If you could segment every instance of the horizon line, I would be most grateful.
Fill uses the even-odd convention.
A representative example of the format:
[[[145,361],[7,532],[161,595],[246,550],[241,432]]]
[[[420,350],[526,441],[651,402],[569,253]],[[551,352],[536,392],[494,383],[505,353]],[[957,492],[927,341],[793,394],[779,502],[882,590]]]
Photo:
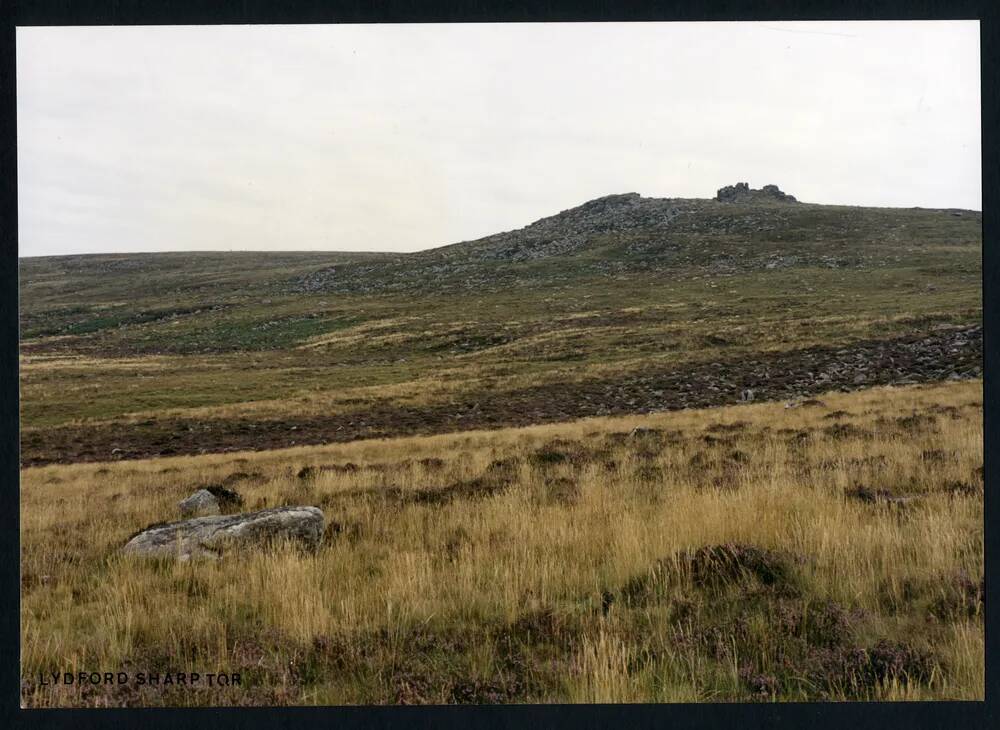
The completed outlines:
[[[72,253],[22,255],[18,250],[17,259],[34,259],[68,257],[162,254],[218,254],[235,253],[330,254],[334,253],[345,254],[371,255],[380,254],[405,256],[478,241],[492,236],[524,229],[542,220],[553,217],[595,201],[605,198],[634,194],[645,200],[697,200],[713,202],[722,202],[715,198],[696,198],[644,196],[631,190],[625,193],[611,193],[593,198],[577,205],[538,219],[521,227],[500,231],[475,238],[434,245],[409,251],[389,250],[311,249],[176,249],[145,251],[95,251]],[[959,211],[982,214],[982,210],[973,208],[962,208],[953,206],[941,207],[845,204],[835,203],[814,203],[797,199],[788,205],[907,210],[948,211]]]

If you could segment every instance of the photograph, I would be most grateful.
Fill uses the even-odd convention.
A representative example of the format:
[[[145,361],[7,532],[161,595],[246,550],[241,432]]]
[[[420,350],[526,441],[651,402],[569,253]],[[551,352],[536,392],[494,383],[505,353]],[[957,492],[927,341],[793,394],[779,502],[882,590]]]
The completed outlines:
[[[738,21],[19,25],[16,29],[16,161],[19,431],[19,572],[20,708],[59,708],[977,702],[986,700],[984,589],[983,183],[979,20],[744,20]]]

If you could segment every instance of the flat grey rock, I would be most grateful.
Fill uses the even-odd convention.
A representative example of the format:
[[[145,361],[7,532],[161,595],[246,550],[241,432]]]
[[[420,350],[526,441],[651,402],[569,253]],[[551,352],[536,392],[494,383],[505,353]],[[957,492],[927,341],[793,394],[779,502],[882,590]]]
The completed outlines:
[[[208,516],[151,526],[132,537],[122,549],[122,553],[154,557],[173,557],[183,561],[198,557],[217,558],[230,546],[263,547],[278,541],[291,540],[309,548],[317,548],[322,538],[324,527],[324,516],[319,508],[311,506],[292,506],[275,508],[245,514]]]

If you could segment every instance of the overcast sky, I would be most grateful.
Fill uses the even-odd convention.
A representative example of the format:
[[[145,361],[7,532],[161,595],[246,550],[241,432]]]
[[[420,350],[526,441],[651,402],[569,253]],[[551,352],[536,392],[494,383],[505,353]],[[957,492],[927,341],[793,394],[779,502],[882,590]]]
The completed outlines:
[[[936,22],[536,24],[18,28],[17,46],[19,238],[21,256],[71,253],[184,250],[417,250],[509,230],[602,195],[633,191],[656,197],[711,197],[723,185],[745,180],[755,188],[773,182],[802,201],[861,205],[981,208],[979,29],[976,21]]]

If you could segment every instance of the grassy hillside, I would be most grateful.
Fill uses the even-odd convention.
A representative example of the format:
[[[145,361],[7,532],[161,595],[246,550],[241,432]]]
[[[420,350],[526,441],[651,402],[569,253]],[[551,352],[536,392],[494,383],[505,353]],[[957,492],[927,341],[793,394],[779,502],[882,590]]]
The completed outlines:
[[[860,208],[763,202],[745,203],[610,196],[508,233],[415,254],[163,254],[67,257],[21,260],[22,416],[29,460],[79,439],[97,439],[91,458],[107,457],[117,436],[101,424],[151,421],[150,430],[176,431],[174,419],[274,420],[293,411],[342,416],[376,410],[385,414],[376,431],[351,422],[346,438],[391,434],[391,423],[412,417],[436,431],[462,429],[460,413],[493,408],[481,425],[513,424],[498,405],[545,384],[576,384],[595,393],[591,404],[576,403],[563,418],[623,412],[606,394],[625,390],[632,381],[722,364],[717,403],[735,401],[741,388],[762,385],[739,369],[751,354],[798,359],[810,347],[840,349],[868,341],[931,335],[948,326],[967,326],[981,321],[981,217],[977,212]],[[682,406],[677,397],[635,395],[634,411]],[[976,365],[962,366],[958,374],[976,375]],[[200,448],[224,448],[213,436]],[[44,434],[54,427],[63,428],[50,442]],[[330,436],[324,425],[312,441]],[[411,414],[418,406],[437,415]]]
[[[498,235],[413,254],[221,253],[57,257],[21,261],[22,703],[27,706],[814,700],[982,699],[984,693],[981,216],[976,212],[811,205],[743,187],[721,201],[608,196]],[[184,563],[124,556],[118,549],[137,529],[178,516],[177,502],[202,486],[237,489],[249,510],[295,504],[321,507],[328,527],[315,553],[280,545]],[[240,673],[239,687],[53,686],[44,673],[96,668],[102,671]]]
[[[22,479],[23,702],[28,706],[816,700],[982,699],[984,695],[982,449],[982,382],[967,382],[825,394],[791,409],[768,403],[515,429],[271,451],[98,464],[56,465],[26,470]],[[289,549],[228,555],[221,561],[178,563],[135,560],[115,552],[132,532],[176,513],[176,502],[201,484],[222,482],[240,490],[251,509],[287,504],[320,504],[329,524],[316,554]],[[240,687],[43,687],[38,672],[91,667],[112,671],[241,673]]]

